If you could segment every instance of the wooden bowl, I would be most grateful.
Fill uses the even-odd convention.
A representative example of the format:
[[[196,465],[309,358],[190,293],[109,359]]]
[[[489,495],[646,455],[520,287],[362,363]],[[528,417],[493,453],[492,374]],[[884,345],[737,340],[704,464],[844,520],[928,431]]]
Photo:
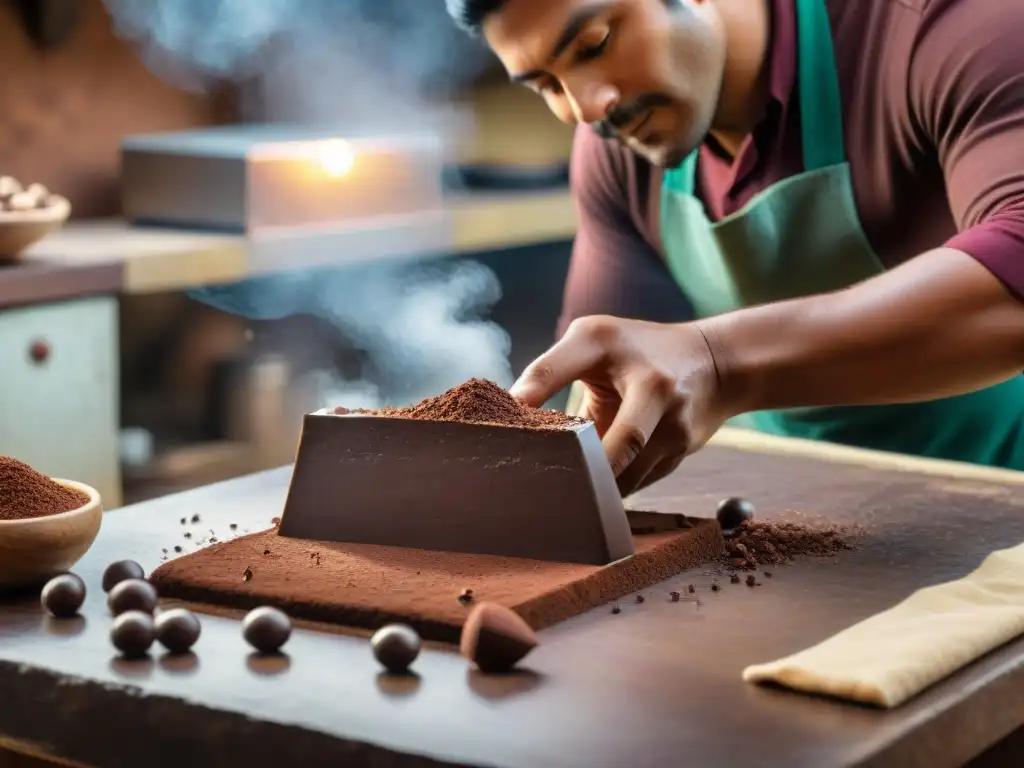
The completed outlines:
[[[71,205],[67,199],[59,196],[52,196],[50,204],[46,207],[24,211],[0,211],[0,263],[13,261],[28,247],[46,235],[62,227],[70,215]]]
[[[54,478],[54,481],[68,488],[82,491],[89,495],[89,502],[74,510],[49,516],[20,520],[0,520],[0,587],[15,588],[41,584],[53,576],[69,571],[90,548],[100,530],[103,512],[100,495],[95,489],[82,483]]]

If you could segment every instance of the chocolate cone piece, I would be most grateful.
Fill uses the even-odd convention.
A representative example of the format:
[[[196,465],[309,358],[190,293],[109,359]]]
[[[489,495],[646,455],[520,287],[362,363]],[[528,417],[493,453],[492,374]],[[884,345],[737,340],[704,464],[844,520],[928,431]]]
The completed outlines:
[[[536,635],[526,622],[514,611],[494,603],[481,602],[472,610],[462,630],[460,648],[461,653],[485,673],[499,673],[509,671],[537,645]]]

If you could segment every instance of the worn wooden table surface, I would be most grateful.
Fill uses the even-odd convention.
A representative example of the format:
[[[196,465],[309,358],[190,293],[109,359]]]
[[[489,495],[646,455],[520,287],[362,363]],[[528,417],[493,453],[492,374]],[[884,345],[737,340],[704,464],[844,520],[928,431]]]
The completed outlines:
[[[1024,724],[1024,642],[1015,642],[982,659],[898,709],[887,713],[742,683],[742,667],[797,651],[895,603],[918,587],[965,575],[991,551],[1024,541],[1024,475],[890,459],[883,456],[811,446],[812,460],[805,444],[727,433],[641,499],[641,506],[710,516],[719,497],[736,493],[754,500],[763,519],[800,509],[867,526],[856,552],[777,567],[761,588],[728,584],[713,594],[710,576],[701,568],[649,591],[642,606],[626,601],[619,616],[604,607],[545,631],[525,671],[509,677],[489,677],[472,672],[460,657],[444,650],[428,650],[416,663],[416,678],[395,680],[379,675],[365,638],[305,629],[295,632],[281,660],[251,657],[234,618],[205,616],[203,634],[193,656],[128,662],[116,658],[108,641],[109,620],[98,583],[101,570],[113,559],[133,557],[150,569],[160,562],[162,548],[185,544],[179,519],[199,512],[206,527],[227,536],[230,522],[255,531],[280,512],[288,478],[286,468],[111,512],[93,549],[76,569],[92,589],[81,619],[65,623],[46,619],[33,599],[0,602],[0,741],[61,759],[101,766],[346,765],[615,766],[707,766],[960,765]],[[669,588],[696,583],[701,605],[667,602]]]

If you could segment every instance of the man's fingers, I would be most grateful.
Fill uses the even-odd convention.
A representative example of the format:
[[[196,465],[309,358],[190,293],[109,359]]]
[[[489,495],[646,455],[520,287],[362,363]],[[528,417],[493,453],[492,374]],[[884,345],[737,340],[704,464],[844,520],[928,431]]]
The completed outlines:
[[[646,479],[652,472],[658,470],[660,455],[652,451],[649,443],[647,449],[641,452],[634,459],[616,478],[617,485],[621,496],[625,498],[642,488]]]
[[[587,333],[567,333],[546,352],[531,363],[509,390],[516,399],[528,406],[539,407],[564,388],[570,385],[597,364],[604,353]]]
[[[663,458],[648,471],[638,480],[632,484],[628,492],[630,494],[643,490],[665,478],[679,467],[684,457],[681,455],[675,455],[667,458]],[[620,487],[624,484],[620,482]]]
[[[621,405],[603,440],[605,451],[614,473],[617,477],[624,472],[645,447],[663,417],[665,410],[662,401],[651,393],[649,389],[634,386],[627,389]]]

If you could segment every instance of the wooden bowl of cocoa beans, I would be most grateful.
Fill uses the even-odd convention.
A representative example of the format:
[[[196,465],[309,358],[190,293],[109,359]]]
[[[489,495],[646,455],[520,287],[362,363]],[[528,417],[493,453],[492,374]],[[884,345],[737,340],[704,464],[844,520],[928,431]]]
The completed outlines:
[[[24,250],[48,234],[62,227],[71,214],[71,203],[62,196],[51,193],[45,186],[39,183],[32,183],[24,186],[14,177],[0,175],[0,263],[15,261]]]

